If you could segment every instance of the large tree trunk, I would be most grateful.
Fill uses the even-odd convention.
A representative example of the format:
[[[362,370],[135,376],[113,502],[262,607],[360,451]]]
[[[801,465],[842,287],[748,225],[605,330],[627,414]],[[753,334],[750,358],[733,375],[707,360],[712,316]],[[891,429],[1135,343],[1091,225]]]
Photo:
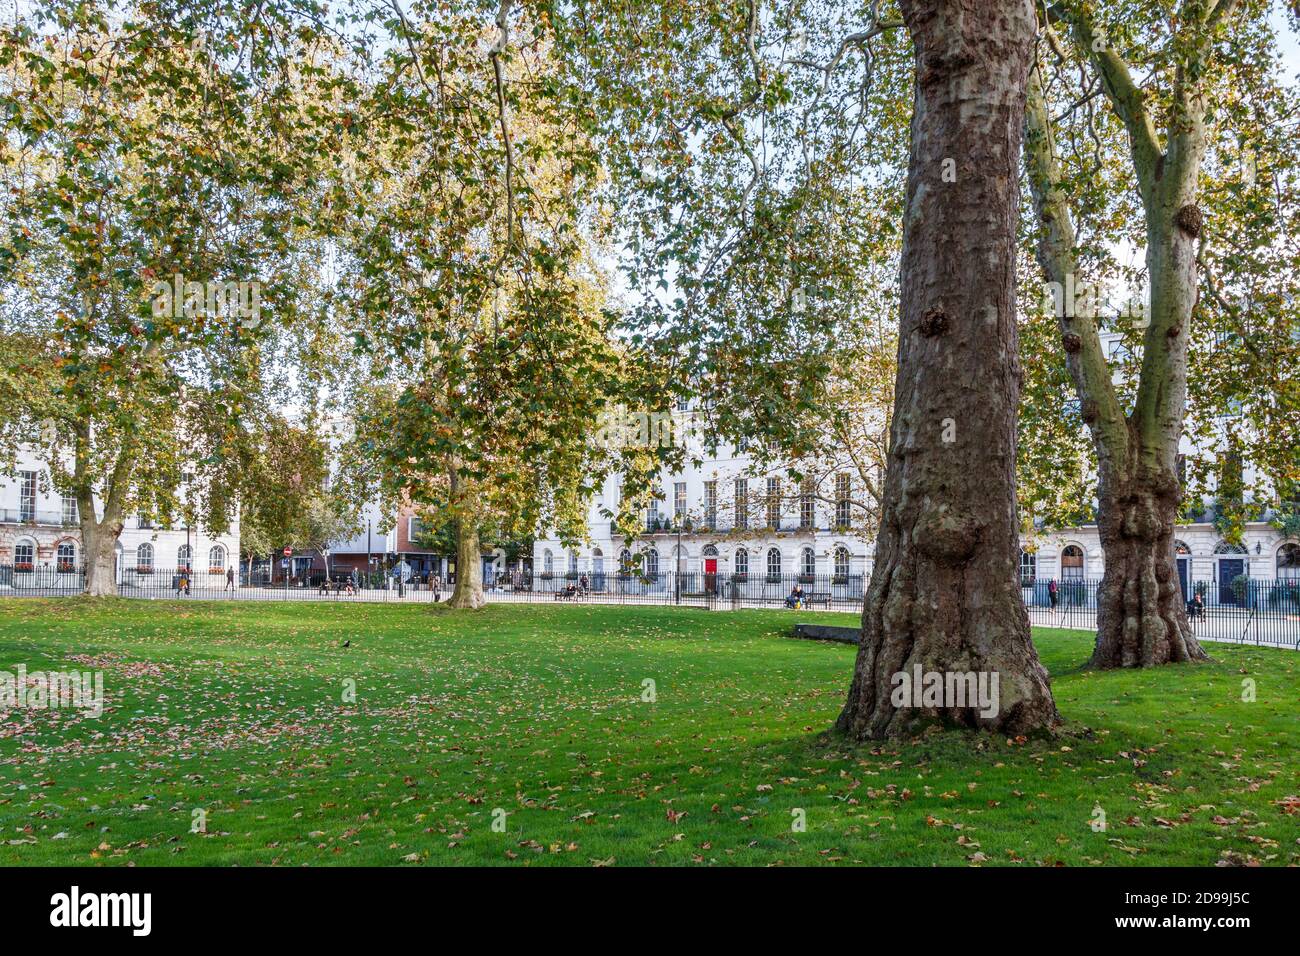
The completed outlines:
[[[454,591],[448,602],[449,606],[457,608],[478,609],[486,603],[483,590],[481,552],[478,532],[469,518],[457,518],[456,523],[456,579]]]
[[[83,512],[81,523],[84,571],[85,575],[84,594],[92,596],[114,596],[118,594],[115,569],[116,545],[123,526],[120,521],[110,525],[107,520],[95,522],[92,510],[90,518]]]
[[[901,4],[914,43],[916,84],[901,273],[902,317],[895,405],[881,522],[854,679],[838,725],[858,740],[904,734],[932,721],[1018,734],[1049,729],[1059,721],[1045,670],[1038,660],[1017,580],[1018,532],[1014,485],[1019,370],[1015,299],[1016,221],[1026,78],[1034,39],[1034,11],[1029,0],[1000,3],[947,0],[914,0]],[[896,678],[919,667],[923,673],[997,675],[999,701],[994,713],[946,695],[938,706],[895,706]]]
[[[456,543],[456,578],[454,590],[447,603],[450,607],[468,609],[479,609],[486,603],[483,590],[481,550],[478,528],[461,482],[458,468],[454,462],[449,469],[451,506],[454,514],[454,527]]]

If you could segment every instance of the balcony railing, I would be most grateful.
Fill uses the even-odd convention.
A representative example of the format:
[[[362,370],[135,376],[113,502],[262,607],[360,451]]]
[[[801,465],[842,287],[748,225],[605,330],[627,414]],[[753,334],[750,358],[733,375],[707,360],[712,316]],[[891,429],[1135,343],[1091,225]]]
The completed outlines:
[[[826,521],[805,525],[796,520],[785,519],[775,527],[768,526],[761,520],[735,521],[721,516],[710,521],[706,519],[693,521],[690,527],[681,529],[683,536],[692,535],[728,534],[734,532],[745,532],[756,535],[766,532],[776,532],[790,534],[820,532],[851,535],[852,529],[835,525]],[[670,519],[660,518],[656,521],[644,521],[637,525],[637,535],[642,536],[677,536],[678,528]],[[602,527],[613,538],[618,538],[622,535],[614,524],[610,522]]]
[[[46,527],[77,527],[78,522],[59,511],[48,511],[24,509],[0,509],[0,524],[27,525]]]

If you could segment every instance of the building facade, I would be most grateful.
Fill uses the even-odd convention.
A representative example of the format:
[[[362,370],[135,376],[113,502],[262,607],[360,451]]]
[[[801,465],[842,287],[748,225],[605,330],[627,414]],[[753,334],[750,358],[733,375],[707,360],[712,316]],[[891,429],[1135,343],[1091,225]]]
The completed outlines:
[[[21,451],[12,475],[0,474],[0,588],[53,587],[76,589],[80,577],[84,558],[77,501],[52,489],[46,464],[31,451]],[[156,574],[172,574],[181,569],[216,579],[238,564],[239,525],[237,512],[229,529],[216,535],[198,527],[175,526],[163,527],[139,515],[128,515],[116,545],[116,577],[120,588],[153,583]]]
[[[826,591],[836,600],[861,598],[872,572],[874,543],[852,527],[852,501],[862,496],[853,474],[836,474],[829,494],[826,480],[815,493],[804,494],[785,470],[765,470],[740,449],[704,449],[692,435],[688,413],[681,413],[673,432],[686,436],[687,460],[699,462],[658,477],[658,498],[643,511],[637,536],[629,543],[606,516],[619,511],[621,492],[617,477],[610,477],[590,505],[587,541],[570,548],[544,529],[533,545],[533,571],[543,579],[585,580],[596,592],[632,588],[638,594],[680,586],[674,572],[692,588],[742,600],[771,598],[797,581]],[[1241,578],[1266,594],[1300,585],[1300,541],[1286,538],[1268,519],[1246,523],[1241,542],[1229,543],[1215,526],[1209,503],[1203,520],[1180,526],[1176,534],[1178,571],[1185,598],[1199,592],[1208,605],[1246,604]],[[1096,586],[1104,573],[1104,557],[1096,525],[1023,536],[1020,560],[1021,582],[1026,604],[1049,606],[1053,580],[1060,594],[1077,603],[1096,604]],[[1198,452],[1184,439],[1186,455]],[[1246,482],[1255,479],[1247,464]]]
[[[658,480],[658,497],[642,513],[635,540],[630,543],[605,515],[618,512],[622,491],[617,477],[609,477],[589,508],[588,541],[570,549],[546,530],[534,542],[532,568],[534,578],[582,580],[592,589],[650,595],[681,586],[737,601],[773,599],[797,583],[806,589],[817,587],[838,600],[861,598],[871,571],[871,546],[852,525],[852,483],[849,475],[836,475],[830,492],[803,487],[780,468],[762,468],[753,456],[736,446],[705,449],[692,425],[692,412],[678,410],[672,431],[686,442],[688,460],[699,461],[678,472],[663,471]]]

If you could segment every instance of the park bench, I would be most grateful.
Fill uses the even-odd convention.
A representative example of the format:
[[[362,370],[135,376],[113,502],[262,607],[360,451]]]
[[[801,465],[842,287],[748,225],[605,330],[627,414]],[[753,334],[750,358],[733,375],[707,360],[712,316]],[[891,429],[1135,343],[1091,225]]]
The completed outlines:
[[[804,601],[806,606],[810,607],[816,604],[820,604],[829,610],[829,604],[831,600],[831,594],[828,592],[810,592],[805,596]]]

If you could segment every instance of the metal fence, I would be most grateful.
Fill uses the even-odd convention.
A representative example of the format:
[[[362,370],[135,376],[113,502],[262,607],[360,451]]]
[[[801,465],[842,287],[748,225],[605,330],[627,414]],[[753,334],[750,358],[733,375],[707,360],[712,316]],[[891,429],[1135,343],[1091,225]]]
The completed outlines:
[[[1197,637],[1203,640],[1277,645],[1300,648],[1300,579],[1238,579],[1226,584],[1210,581],[1196,581],[1186,584],[1183,600],[1186,615]],[[1098,580],[1066,579],[1055,582],[1039,581],[1023,583],[1022,592],[1031,623],[1039,626],[1093,629],[1096,625],[1097,601],[1100,584]]]
[[[860,574],[839,575],[666,573],[648,575],[592,572],[542,573],[512,570],[483,583],[487,600],[502,603],[579,603],[688,606],[715,610],[788,607],[814,611],[861,612],[867,578]],[[321,571],[304,580],[270,583],[245,573],[228,582],[225,572],[133,567],[118,571],[118,591],[123,597],[225,600],[326,600],[340,602],[391,602],[428,603],[449,598],[455,579],[438,581],[340,573],[327,581]],[[1300,579],[1238,580],[1222,587],[1214,582],[1191,582],[1185,611],[1197,636],[1205,640],[1265,644],[1300,648]],[[1095,629],[1099,580],[1066,580],[1025,582],[1022,592],[1031,623],[1038,626]],[[0,565],[0,596],[52,596],[80,594],[85,586],[81,568]]]

